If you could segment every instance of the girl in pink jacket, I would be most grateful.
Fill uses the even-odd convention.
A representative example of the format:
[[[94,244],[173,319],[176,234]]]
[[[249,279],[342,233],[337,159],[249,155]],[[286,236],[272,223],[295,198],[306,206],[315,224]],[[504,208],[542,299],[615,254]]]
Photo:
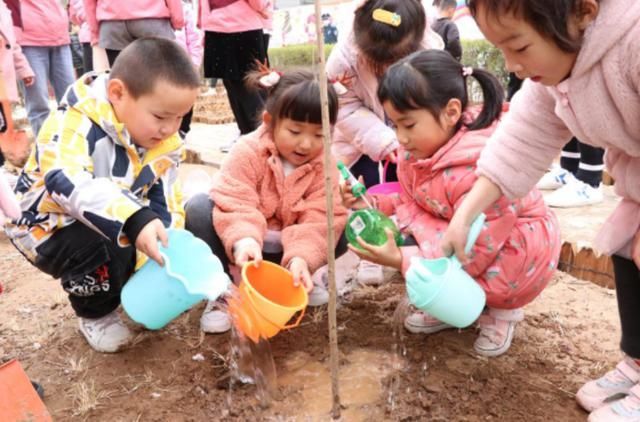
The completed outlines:
[[[393,124],[400,144],[398,175],[402,188],[399,198],[377,197],[378,207],[387,214],[396,214],[400,230],[413,238],[410,243],[416,245],[398,248],[392,238],[382,247],[367,246],[368,253],[361,253],[362,258],[399,269],[406,273],[412,256],[435,258],[443,256],[440,241],[458,207],[476,180],[476,162],[486,141],[491,135],[502,109],[503,89],[494,76],[480,69],[463,68],[448,52],[436,50],[428,50],[413,54],[390,67],[382,79],[378,92],[380,101]],[[522,307],[536,298],[546,286],[555,270],[561,245],[557,220],[544,203],[541,195],[535,188],[520,200],[512,200],[502,195],[486,212],[486,222],[464,268],[486,292],[488,308],[478,321],[480,333],[474,345],[475,352],[487,356],[497,356],[507,351],[513,338],[516,323],[523,318]],[[452,327],[423,312],[417,312],[405,319],[405,326],[410,332],[431,334]],[[479,113],[468,110],[467,81],[472,75],[483,91],[484,105]]]
[[[576,395],[579,404],[591,413],[589,421],[637,421],[640,414],[640,234],[640,27],[640,3],[636,0],[534,0],[522,1],[502,0],[467,0],[470,9],[485,37],[503,51],[508,69],[522,79],[527,78],[520,93],[514,97],[510,112],[489,141],[478,162],[479,179],[457,211],[442,242],[447,251],[455,250],[462,257],[469,224],[475,216],[504,194],[511,198],[523,197],[542,175],[572,135],[589,145],[605,148],[605,164],[616,182],[614,187],[622,200],[599,234],[595,244],[602,253],[612,254],[622,331],[621,347],[626,356],[616,367],[601,378],[585,384]],[[627,395],[622,400],[608,401],[620,395]]]
[[[231,263],[239,267],[252,260],[257,264],[264,259],[281,264],[292,272],[295,283],[301,283],[310,291],[309,304],[316,307],[328,301],[328,293],[323,285],[314,285],[311,276],[326,263],[327,237],[326,200],[323,171],[323,144],[320,94],[318,80],[311,72],[301,70],[286,73],[282,76],[276,72],[250,74],[249,82],[268,91],[262,125],[255,131],[243,137],[235,144],[217,176],[209,196],[203,194],[194,196],[186,205],[186,228],[208,243],[215,255],[219,257],[227,273]],[[346,240],[342,235],[346,220],[346,210],[340,203],[337,169],[333,166],[335,215],[334,226],[336,238],[340,237],[336,252],[337,257],[347,251]],[[204,332],[223,332],[230,328],[228,316],[210,303],[200,321]],[[337,117],[338,99],[334,89],[330,85],[329,94],[330,121],[334,125]]]

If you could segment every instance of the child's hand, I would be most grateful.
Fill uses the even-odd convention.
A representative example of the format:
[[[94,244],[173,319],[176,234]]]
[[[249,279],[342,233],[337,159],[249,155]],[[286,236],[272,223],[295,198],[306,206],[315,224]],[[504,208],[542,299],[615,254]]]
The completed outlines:
[[[349,249],[361,258],[381,265],[386,266],[400,270],[402,266],[402,253],[395,241],[394,233],[390,230],[386,228],[387,240],[384,245],[378,246],[372,245],[367,243],[359,237],[357,239],[358,243],[364,248],[364,251],[348,244]]]
[[[632,248],[632,258],[637,267],[640,268],[640,231],[638,231],[635,236],[633,241]]]
[[[343,206],[349,209],[360,209],[367,208],[366,203],[360,198],[356,198],[353,194],[350,186],[344,181],[340,181],[339,188],[340,192]],[[364,184],[362,176],[358,177],[359,182]],[[372,204],[371,198],[366,199]]]
[[[257,267],[260,266],[262,259],[262,253],[260,245],[255,241],[247,242],[241,246],[237,248],[234,252],[234,261],[237,266],[242,267],[249,261],[254,261],[254,265]]]
[[[35,76],[30,76],[22,79],[24,84],[24,85],[28,87],[33,85],[35,81]]]
[[[455,213],[449,224],[441,241],[441,247],[445,256],[447,257],[455,255],[462,264],[467,263],[467,257],[464,249],[467,241],[471,224],[464,219],[459,213]]]
[[[160,219],[155,218],[145,225],[136,238],[135,245],[136,249],[140,251],[163,267],[164,264],[162,256],[160,253],[157,242],[160,240],[163,247],[168,247],[168,236],[164,226]]]
[[[313,284],[309,270],[306,262],[303,258],[293,257],[289,263],[289,269],[293,276],[293,280],[294,286],[298,286],[302,283],[308,293],[313,289]]]

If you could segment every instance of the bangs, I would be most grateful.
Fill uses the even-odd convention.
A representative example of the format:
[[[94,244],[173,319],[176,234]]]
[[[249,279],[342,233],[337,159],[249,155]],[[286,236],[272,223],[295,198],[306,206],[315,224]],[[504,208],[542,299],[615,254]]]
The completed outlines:
[[[322,124],[322,105],[320,99],[320,95],[319,84],[313,80],[302,84],[291,86],[285,90],[280,98],[279,103],[280,107],[275,114],[280,118],[288,118],[292,120],[318,124]],[[331,124],[335,124],[337,117],[337,99],[335,95],[329,95],[329,112]]]
[[[381,103],[388,101],[392,104],[395,109],[402,112],[416,109],[425,108],[424,99],[429,97],[429,86],[427,80],[414,68],[407,63],[409,62],[404,60],[395,64],[387,70],[378,89],[378,96]]]

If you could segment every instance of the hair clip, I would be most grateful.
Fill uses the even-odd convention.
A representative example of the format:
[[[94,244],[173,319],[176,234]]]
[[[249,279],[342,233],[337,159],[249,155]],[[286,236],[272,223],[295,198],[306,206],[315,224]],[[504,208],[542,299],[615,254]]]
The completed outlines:
[[[271,72],[267,74],[261,77],[260,77],[259,81],[260,85],[266,88],[271,88],[280,82],[281,74],[275,71],[269,71]]]
[[[374,10],[372,16],[374,20],[383,23],[387,24],[391,26],[396,27],[400,26],[402,20],[400,15],[396,13],[388,11],[384,9],[379,8]]]
[[[462,67],[462,76],[464,77],[468,77],[472,75],[473,73],[473,68],[471,67]]]

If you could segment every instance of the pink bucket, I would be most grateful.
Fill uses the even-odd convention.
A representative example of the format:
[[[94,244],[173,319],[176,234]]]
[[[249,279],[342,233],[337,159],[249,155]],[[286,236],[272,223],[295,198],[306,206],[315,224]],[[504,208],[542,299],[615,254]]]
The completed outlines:
[[[399,182],[386,182],[387,169],[390,161],[385,161],[382,178],[385,182],[378,184],[372,186],[367,189],[367,194],[372,195],[388,195],[399,194],[401,191],[401,186]]]

